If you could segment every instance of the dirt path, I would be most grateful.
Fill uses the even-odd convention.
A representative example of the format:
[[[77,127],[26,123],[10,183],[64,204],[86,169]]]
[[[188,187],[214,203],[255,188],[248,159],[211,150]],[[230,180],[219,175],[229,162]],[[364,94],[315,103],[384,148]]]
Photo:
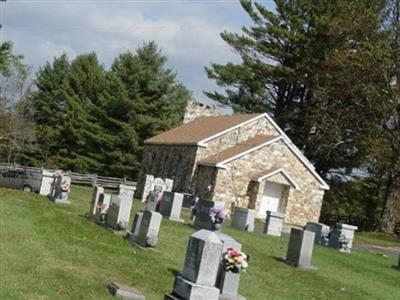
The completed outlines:
[[[369,251],[369,252],[382,254],[391,255],[399,255],[400,251],[400,247],[386,247],[368,244],[364,243],[356,242],[353,246],[354,249]]]

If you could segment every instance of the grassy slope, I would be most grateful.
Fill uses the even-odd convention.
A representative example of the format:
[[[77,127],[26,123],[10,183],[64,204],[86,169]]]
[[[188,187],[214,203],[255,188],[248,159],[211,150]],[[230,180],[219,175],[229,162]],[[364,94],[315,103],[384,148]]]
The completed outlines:
[[[88,210],[91,193],[89,189],[73,186],[72,199],[72,206],[55,205],[44,197],[22,193],[18,191],[0,190],[0,299],[113,299],[106,290],[106,284],[110,281],[118,281],[135,287],[142,291],[149,300],[162,299],[164,293],[171,291],[174,278],[173,273],[182,269],[188,236],[194,231],[191,226],[166,221],[162,223],[159,245],[155,251],[143,251],[131,246],[126,240],[85,219],[83,215]],[[394,257],[387,257],[354,250],[350,256],[331,249],[319,247],[314,248],[313,263],[318,267],[318,271],[301,271],[286,265],[275,259],[286,255],[287,239],[242,232],[226,227],[224,232],[233,236],[243,244],[243,249],[252,255],[248,272],[242,275],[241,292],[249,300],[278,299],[399,299],[400,291],[400,273],[390,267],[395,261]],[[140,209],[140,204],[135,201],[134,210]]]

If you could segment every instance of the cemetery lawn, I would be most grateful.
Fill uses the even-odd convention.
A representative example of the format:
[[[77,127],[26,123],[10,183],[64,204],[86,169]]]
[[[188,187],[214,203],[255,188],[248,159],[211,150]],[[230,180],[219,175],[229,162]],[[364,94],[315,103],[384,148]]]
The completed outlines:
[[[386,247],[400,247],[400,240],[397,236],[376,232],[362,232],[356,234],[356,241],[363,243],[379,246]]]
[[[194,231],[190,225],[163,220],[157,249],[153,251],[144,251],[130,245],[128,241],[84,218],[91,198],[91,189],[85,187],[73,186],[71,195],[72,205],[55,205],[45,197],[22,192],[0,189],[0,299],[114,299],[107,291],[106,284],[112,280],[135,287],[145,294],[147,300],[162,300],[164,293],[172,291],[174,274],[182,269],[188,238]],[[241,232],[228,227],[222,229],[243,244],[243,250],[251,255],[250,267],[247,272],[242,274],[240,293],[249,300],[290,299],[400,299],[400,272],[390,267],[398,259],[393,256],[386,256],[355,250],[350,254],[339,253],[335,250],[316,246],[314,250],[313,264],[318,267],[318,271],[302,271],[289,266],[278,260],[286,255],[287,238],[276,238],[257,233]],[[133,211],[141,209],[141,204],[135,200]]]

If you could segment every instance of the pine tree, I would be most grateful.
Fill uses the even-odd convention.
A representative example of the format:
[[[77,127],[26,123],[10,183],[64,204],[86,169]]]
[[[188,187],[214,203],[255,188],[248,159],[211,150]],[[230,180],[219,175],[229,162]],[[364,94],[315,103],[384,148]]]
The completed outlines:
[[[121,118],[131,121],[139,135],[141,145],[145,139],[160,132],[175,126],[180,123],[183,117],[184,108],[191,96],[188,90],[176,80],[176,74],[166,67],[167,58],[163,56],[154,42],[150,42],[137,49],[135,53],[129,52],[122,54],[116,59],[112,65],[111,71],[116,77],[120,79],[126,89],[129,101],[123,104],[126,109],[120,112],[124,114]]]
[[[260,3],[247,0],[241,0],[242,7],[253,22],[252,27],[243,27],[242,34],[225,32],[221,34],[223,40],[233,48],[242,58],[242,63],[238,64],[229,63],[225,65],[213,64],[206,69],[208,76],[224,88],[225,92],[206,92],[206,95],[215,100],[232,106],[235,111],[252,112],[269,112],[303,152],[313,161],[318,172],[324,175],[335,169],[349,170],[360,165],[365,157],[365,148],[360,140],[365,123],[365,115],[357,114],[366,98],[370,97],[372,88],[366,88],[379,76],[373,70],[374,65],[379,62],[379,56],[375,59],[375,54],[379,54],[381,19],[385,1],[344,1],[276,0],[276,11],[269,10]]]

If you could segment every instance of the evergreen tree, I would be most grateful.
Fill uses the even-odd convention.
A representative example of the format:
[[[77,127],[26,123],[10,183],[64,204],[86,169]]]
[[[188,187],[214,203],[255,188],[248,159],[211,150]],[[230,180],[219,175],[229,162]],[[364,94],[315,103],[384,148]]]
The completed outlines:
[[[269,112],[295,143],[314,163],[318,172],[324,175],[334,169],[344,169],[349,170],[362,164],[366,151],[361,140],[365,124],[365,114],[358,114],[365,100],[373,94],[373,88],[366,88],[379,76],[372,70],[379,59],[381,33],[379,31],[382,25],[382,12],[386,1],[346,1],[276,0],[276,11],[271,11],[259,3],[247,0],[241,0],[242,7],[253,22],[253,27],[243,27],[243,34],[225,32],[220,35],[242,58],[242,63],[238,64],[229,63],[225,65],[213,64],[206,69],[208,76],[225,89],[225,93],[206,91],[206,95],[215,100],[232,106],[236,111],[253,112]]]
[[[184,108],[191,96],[188,90],[176,80],[176,74],[166,67],[167,58],[163,56],[157,46],[153,41],[137,49],[135,53],[129,52],[122,54],[116,58],[112,65],[111,72],[124,84],[128,97],[128,102],[123,103],[125,110],[121,110],[121,118],[125,120],[129,120],[139,134],[140,145],[146,139],[160,132],[175,126],[180,123],[183,117]]]

